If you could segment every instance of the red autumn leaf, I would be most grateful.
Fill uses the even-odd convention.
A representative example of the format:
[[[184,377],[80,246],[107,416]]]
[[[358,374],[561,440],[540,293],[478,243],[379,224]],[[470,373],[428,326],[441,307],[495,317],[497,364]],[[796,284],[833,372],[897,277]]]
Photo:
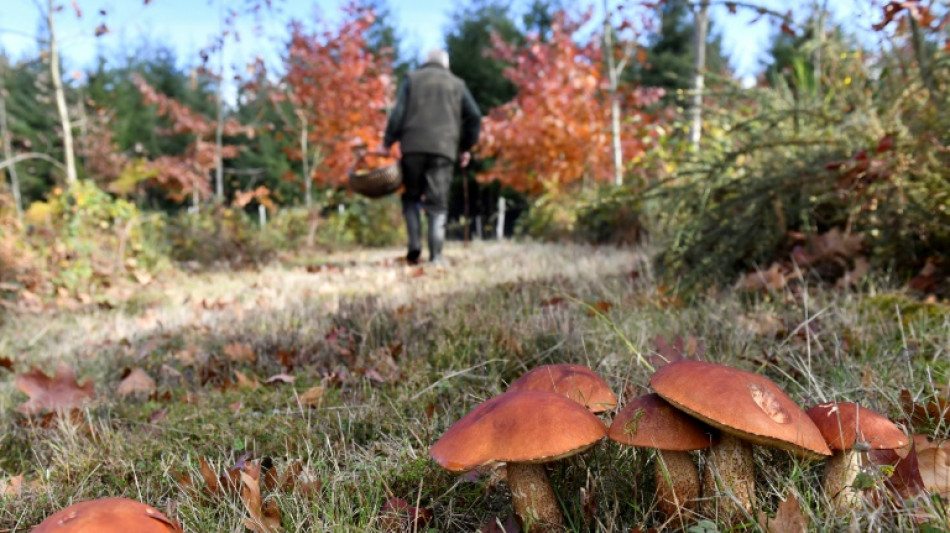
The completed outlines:
[[[29,372],[16,376],[16,386],[31,398],[17,408],[17,411],[27,415],[39,414],[45,410],[52,411],[68,410],[79,407],[95,397],[94,384],[90,380],[81,385],[77,381],[73,369],[67,363],[59,362],[54,377],[48,377],[41,371],[35,368]]]
[[[809,519],[804,513],[797,497],[793,494],[789,494],[779,505],[774,518],[765,517],[760,520],[760,524],[767,533],[804,533],[809,530]]]
[[[916,446],[912,443],[910,448],[903,457],[895,450],[870,450],[867,455],[874,465],[894,467],[886,482],[887,487],[905,500],[917,496],[924,488],[924,483],[920,473],[917,455]]]
[[[895,144],[895,137],[891,134],[887,134],[879,140],[876,150],[879,154],[893,149]]]
[[[427,509],[411,506],[403,499],[395,497],[390,497],[383,505],[380,514],[380,521],[384,530],[389,531],[424,531],[433,517],[432,512]]]

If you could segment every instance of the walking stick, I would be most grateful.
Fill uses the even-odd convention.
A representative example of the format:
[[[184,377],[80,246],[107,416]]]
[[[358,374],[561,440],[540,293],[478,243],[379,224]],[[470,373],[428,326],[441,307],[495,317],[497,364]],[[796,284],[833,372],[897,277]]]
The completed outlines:
[[[463,195],[464,203],[463,214],[465,223],[464,228],[464,246],[467,248],[469,244],[469,233],[470,229],[469,214],[469,205],[468,184],[469,172],[468,167],[463,168]]]

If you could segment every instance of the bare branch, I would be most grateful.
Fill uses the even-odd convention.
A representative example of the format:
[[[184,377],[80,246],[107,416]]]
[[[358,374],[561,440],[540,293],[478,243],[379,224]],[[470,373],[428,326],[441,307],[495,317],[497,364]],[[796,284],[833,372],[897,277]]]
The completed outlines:
[[[26,160],[39,159],[46,161],[54,165],[61,170],[65,171],[66,167],[62,163],[48,155],[43,153],[33,152],[29,152],[27,153],[17,154],[17,155],[5,161],[0,162],[0,170]]]

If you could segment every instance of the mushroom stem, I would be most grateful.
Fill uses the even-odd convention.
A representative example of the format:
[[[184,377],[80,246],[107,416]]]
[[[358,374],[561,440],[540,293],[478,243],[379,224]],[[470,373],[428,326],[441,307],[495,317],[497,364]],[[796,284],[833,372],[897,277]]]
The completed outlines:
[[[544,531],[546,527],[558,527],[563,525],[563,517],[557,499],[543,466],[539,464],[519,463],[507,463],[507,480],[511,491],[514,509],[517,515],[521,517],[524,522],[531,525],[531,531],[539,530]]]
[[[861,461],[860,452],[853,450],[836,451],[831,458],[826,462],[823,475],[822,486],[827,496],[832,499],[836,511],[846,511],[854,507],[859,499],[859,491],[853,488],[854,481],[861,470]]]
[[[703,494],[710,497],[706,514],[714,515],[721,499],[724,504],[717,510],[731,522],[749,515],[753,509],[755,489],[754,472],[754,463],[751,445],[746,441],[723,431],[719,443],[711,448],[704,471]],[[715,496],[726,496],[722,499]]]
[[[698,469],[689,453],[684,451],[659,450],[659,456],[656,462],[655,471],[655,481],[658,499],[658,507],[668,518],[679,517],[680,527],[686,522],[683,511],[693,511],[700,495],[700,483]]]

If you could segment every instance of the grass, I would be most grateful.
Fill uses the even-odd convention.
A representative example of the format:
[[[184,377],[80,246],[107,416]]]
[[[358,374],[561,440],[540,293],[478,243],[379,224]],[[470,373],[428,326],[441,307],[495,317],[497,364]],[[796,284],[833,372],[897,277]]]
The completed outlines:
[[[827,400],[853,400],[905,423],[898,395],[905,388],[921,403],[933,398],[947,385],[950,317],[946,307],[916,303],[880,284],[861,294],[815,290],[757,295],[722,293],[684,306],[655,284],[642,254],[624,249],[508,243],[449,248],[455,266],[445,271],[409,268],[392,262],[397,251],[356,252],[337,256],[316,274],[305,269],[328,258],[295,259],[294,266],[272,265],[259,271],[177,275],[143,291],[116,310],[10,317],[0,330],[0,355],[14,358],[19,373],[35,364],[51,372],[54,361],[66,360],[97,385],[98,400],[82,411],[80,421],[43,427],[13,411],[26,398],[15,389],[13,375],[0,370],[0,482],[22,473],[33,486],[17,497],[0,497],[0,531],[26,531],[56,510],[82,499],[122,495],[148,502],[178,519],[188,531],[242,531],[246,512],[238,498],[197,494],[185,479],[199,479],[200,457],[222,472],[246,454],[271,460],[280,473],[296,462],[302,465],[301,482],[320,482],[318,491],[274,491],[285,531],[372,531],[392,528],[379,510],[392,495],[433,513],[427,528],[436,531],[471,531],[512,512],[501,469],[464,477],[447,474],[428,458],[428,447],[457,419],[533,366],[564,361],[588,365],[605,378],[623,402],[646,391],[650,373],[642,358],[652,353],[654,336],[693,335],[707,344],[707,359],[764,373],[804,406]],[[586,453],[549,468],[572,530],[615,531],[664,526],[654,507],[652,469],[655,453],[605,442]],[[921,529],[909,510],[892,505],[862,509],[846,517],[833,516],[818,483],[822,465],[759,447],[756,451],[761,513],[772,513],[789,489],[798,494],[816,531]],[[159,384],[154,398],[119,398],[115,390],[125,368],[143,367]],[[295,375],[295,383],[244,388],[233,385],[236,370],[259,380],[285,371]],[[326,390],[317,408],[300,407],[297,397],[316,385]],[[256,360],[231,360],[224,348],[235,343],[250,345]],[[912,431],[947,437],[944,421],[917,422]],[[926,527],[947,529],[946,518],[932,518]],[[696,525],[715,528],[715,515]]]

